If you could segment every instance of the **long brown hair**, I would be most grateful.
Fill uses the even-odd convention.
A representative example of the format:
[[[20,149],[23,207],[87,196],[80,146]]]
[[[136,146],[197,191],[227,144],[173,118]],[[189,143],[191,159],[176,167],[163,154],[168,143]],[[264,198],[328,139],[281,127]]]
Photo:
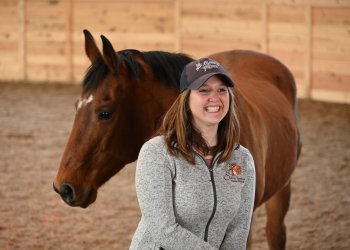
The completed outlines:
[[[195,164],[195,160],[193,152],[193,148],[207,155],[210,150],[207,144],[199,132],[192,125],[192,115],[189,106],[189,96],[191,90],[187,89],[180,94],[165,115],[158,134],[164,135],[168,150],[171,155],[177,155],[179,152],[190,164]],[[232,90],[232,88],[228,88],[230,101],[229,111],[219,124],[218,129],[218,142],[212,151],[215,153],[221,152],[221,156],[219,162],[227,161],[231,156],[239,141],[240,129],[238,117],[235,106],[234,97]]]

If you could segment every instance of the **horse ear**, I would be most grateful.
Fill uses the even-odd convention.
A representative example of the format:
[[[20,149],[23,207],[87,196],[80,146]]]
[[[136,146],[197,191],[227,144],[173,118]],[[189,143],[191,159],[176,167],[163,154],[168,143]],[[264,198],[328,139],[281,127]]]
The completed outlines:
[[[97,46],[93,37],[89,31],[85,29],[82,31],[84,32],[85,40],[85,51],[92,64],[96,59],[101,58],[102,56]]]
[[[113,73],[117,73],[118,67],[118,56],[109,40],[104,36],[102,34],[101,37],[103,45],[103,55],[105,62],[111,71]]]

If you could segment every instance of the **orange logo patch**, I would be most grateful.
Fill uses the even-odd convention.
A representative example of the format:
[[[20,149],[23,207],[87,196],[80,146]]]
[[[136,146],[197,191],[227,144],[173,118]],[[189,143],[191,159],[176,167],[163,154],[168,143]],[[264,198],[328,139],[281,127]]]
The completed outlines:
[[[246,178],[242,177],[242,167],[234,163],[230,163],[232,164],[229,164],[225,174],[223,177],[225,180],[234,182],[239,183],[244,183]]]
[[[237,176],[242,174],[242,170],[241,167],[233,163],[234,164],[229,165],[229,170],[233,176]]]

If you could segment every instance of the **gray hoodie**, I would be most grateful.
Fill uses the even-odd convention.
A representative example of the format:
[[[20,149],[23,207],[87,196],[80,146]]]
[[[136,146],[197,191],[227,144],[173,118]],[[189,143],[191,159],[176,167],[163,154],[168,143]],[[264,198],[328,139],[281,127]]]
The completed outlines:
[[[208,167],[204,160],[199,154],[195,154],[196,165],[189,164],[181,155],[173,156],[169,154],[163,137],[158,136],[150,140],[143,145],[138,158],[136,173],[136,190],[142,216],[131,243],[130,250],[146,250],[150,249],[181,250],[245,249],[250,227],[255,193],[255,171],[253,159],[249,151],[242,146],[235,150],[229,162],[218,163],[219,154],[213,160],[212,166]]]

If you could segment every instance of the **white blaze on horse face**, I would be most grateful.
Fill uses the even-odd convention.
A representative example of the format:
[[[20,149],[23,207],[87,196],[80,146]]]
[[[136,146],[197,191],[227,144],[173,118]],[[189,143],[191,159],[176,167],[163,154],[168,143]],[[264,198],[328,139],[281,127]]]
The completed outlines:
[[[93,96],[92,94],[87,98],[83,98],[85,99],[80,98],[77,105],[77,111],[81,108],[85,106],[89,103],[93,101]]]

